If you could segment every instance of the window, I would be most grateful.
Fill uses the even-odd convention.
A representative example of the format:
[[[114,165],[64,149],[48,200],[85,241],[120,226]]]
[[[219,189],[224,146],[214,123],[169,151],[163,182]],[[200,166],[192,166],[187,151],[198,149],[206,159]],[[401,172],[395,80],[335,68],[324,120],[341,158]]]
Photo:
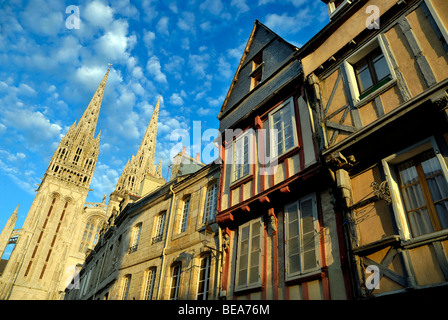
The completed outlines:
[[[317,212],[315,195],[314,194],[304,197],[293,203],[285,206],[285,241],[286,269],[287,279],[315,270],[319,267],[319,240]]]
[[[156,217],[156,227],[153,239],[153,243],[156,243],[162,241],[163,235],[164,224],[165,220],[166,212],[163,212]]]
[[[182,211],[179,228],[179,233],[185,232],[187,228],[188,217],[190,205],[190,196],[183,201],[183,206]]]
[[[262,52],[260,52],[253,58],[252,63],[252,71],[250,75],[251,79],[251,83],[250,90],[253,90],[261,82],[262,76],[262,70],[263,66],[262,59]]]
[[[179,289],[179,285],[181,273],[181,265],[179,264],[172,268],[171,284],[170,291],[170,295],[169,299],[172,300],[176,300],[178,299]]]
[[[137,251],[139,240],[140,235],[141,233],[142,223],[140,223],[135,226],[134,227],[132,231],[131,240],[129,251],[129,253],[131,253]]]
[[[391,80],[391,75],[388,67],[387,62],[380,48],[378,47],[373,51],[356,63],[354,67],[355,72],[360,95],[360,99],[361,99],[385,84]]]
[[[123,277],[122,281],[122,285],[120,299],[123,300],[127,300],[128,298],[130,285],[131,279],[131,275],[127,275]]]
[[[350,0],[334,0],[327,3],[327,9],[330,19],[334,18],[342,9],[344,7],[350,5],[352,1]]]
[[[404,208],[411,233],[415,237],[448,228],[448,184],[441,167],[440,163],[435,154],[433,148],[401,163],[396,166],[396,170],[399,182],[400,191],[404,204]]]
[[[235,139],[233,147],[233,165],[232,182],[235,182],[251,173],[251,168],[250,164],[253,163],[251,150],[252,150],[252,133],[251,135],[252,130],[249,130],[249,132],[245,133],[241,136]]]
[[[261,273],[262,241],[262,233],[263,229],[261,219],[260,217],[259,219],[253,220],[240,226],[238,232],[238,250],[237,255],[236,278],[236,289],[238,290],[261,286]]]
[[[147,269],[145,280],[146,278],[144,290],[143,300],[152,300],[153,293],[155,280],[156,272],[156,268],[152,268],[148,270]]]
[[[382,41],[381,38],[376,38],[370,42],[349,58],[346,61],[343,65],[348,78],[349,86],[354,104],[359,102],[387,84],[396,79],[395,74],[391,65]]]
[[[96,244],[99,237],[99,233],[101,229],[102,223],[103,222],[101,218],[95,217],[91,217],[86,224],[79,248],[79,252],[84,253],[90,248],[93,248]]]
[[[211,256],[208,253],[208,255],[201,259],[200,269],[199,272],[198,289],[197,300],[208,300],[209,283],[210,273]]]
[[[291,98],[277,108],[269,115],[270,129],[271,132],[270,135],[271,157],[275,158],[275,157],[279,156],[293,148],[293,147],[298,145],[295,126],[295,116],[293,102],[292,98]]]
[[[215,219],[216,209],[216,202],[217,192],[218,190],[217,183],[215,183],[207,189],[207,191],[205,203],[204,216],[203,221],[204,223],[212,221]]]

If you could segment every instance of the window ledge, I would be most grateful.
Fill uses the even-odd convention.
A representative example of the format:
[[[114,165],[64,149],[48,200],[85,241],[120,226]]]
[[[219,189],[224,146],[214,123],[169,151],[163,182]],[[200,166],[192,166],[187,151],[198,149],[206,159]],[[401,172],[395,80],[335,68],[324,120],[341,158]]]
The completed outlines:
[[[259,283],[256,284],[251,286],[240,288],[235,287],[234,292],[235,295],[245,295],[250,293],[257,292],[262,290],[262,285]]]
[[[318,267],[318,268],[312,270],[295,276],[289,276],[291,277],[286,276],[285,284],[289,286],[311,281],[323,278],[325,277],[327,273],[327,269],[326,267],[322,268]]]
[[[249,174],[251,175],[247,175],[232,182],[231,182],[230,186],[230,190],[236,189],[237,188],[241,186],[241,185],[246,183],[252,180],[253,180],[254,176],[253,174]]]
[[[354,108],[359,108],[365,105],[370,102],[375,98],[391,88],[397,84],[397,80],[393,78],[391,80],[375,89],[375,90],[367,95],[361,99],[357,98],[354,103]]]
[[[439,241],[444,240],[448,238],[448,229],[447,229],[439,231],[423,235],[407,240],[403,240],[401,244],[404,248],[409,249],[415,247],[421,246],[435,241]]]

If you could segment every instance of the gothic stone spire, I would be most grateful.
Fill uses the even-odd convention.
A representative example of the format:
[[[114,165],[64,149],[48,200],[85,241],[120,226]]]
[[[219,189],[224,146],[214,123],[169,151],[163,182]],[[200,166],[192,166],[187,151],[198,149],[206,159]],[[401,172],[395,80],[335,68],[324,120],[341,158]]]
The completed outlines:
[[[158,119],[161,97],[159,97],[148,126],[136,155],[133,155],[126,165],[118,181],[116,188],[117,191],[126,192],[137,195],[139,192],[141,182],[147,174],[156,176],[155,153]]]
[[[95,138],[94,136],[107,80],[108,78],[109,68],[77,125],[75,121],[61,141],[53,156],[49,166],[45,175],[50,175],[82,187],[89,187],[98,157],[100,134]]]

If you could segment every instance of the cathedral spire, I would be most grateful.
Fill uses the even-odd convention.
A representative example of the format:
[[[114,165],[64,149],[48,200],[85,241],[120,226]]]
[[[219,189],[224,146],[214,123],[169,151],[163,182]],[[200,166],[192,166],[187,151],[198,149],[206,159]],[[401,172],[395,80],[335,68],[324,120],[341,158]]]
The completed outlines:
[[[96,91],[84,113],[77,126],[84,131],[88,132],[90,137],[93,137],[96,127],[98,119],[102,101],[107,80],[110,69],[108,69]]]
[[[158,119],[161,98],[159,95],[158,100],[138,150],[135,156],[133,155],[126,165],[118,181],[116,188],[117,191],[128,192],[134,194],[138,194],[141,182],[147,174],[148,175],[156,176],[155,153],[157,133]]]
[[[78,123],[74,122],[70,127],[67,133],[60,143],[54,154],[47,170],[46,175],[50,175],[75,184],[79,186],[88,187],[92,178],[98,156],[101,131],[96,137],[94,137],[106,84],[110,69],[108,69],[90,102]]]

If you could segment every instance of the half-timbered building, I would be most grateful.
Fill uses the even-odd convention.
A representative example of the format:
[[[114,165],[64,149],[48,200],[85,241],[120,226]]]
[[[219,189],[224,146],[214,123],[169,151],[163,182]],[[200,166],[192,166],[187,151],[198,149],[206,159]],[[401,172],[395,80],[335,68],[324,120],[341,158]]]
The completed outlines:
[[[302,67],[297,55],[298,48],[284,40],[260,22],[256,20],[234,78],[219,114],[221,139],[220,155],[223,162],[219,189],[217,222],[223,230],[224,248],[221,298],[234,299],[345,299],[349,296],[348,274],[340,262],[345,253],[341,226],[343,222],[335,215],[328,190],[326,173],[322,169],[314,139],[315,130],[304,91]]]
[[[419,292],[429,294],[437,288],[446,288],[448,277],[448,147],[447,103],[448,75],[448,3],[443,0],[383,0],[323,1],[327,4],[331,22],[301,49],[300,55],[305,76],[309,85],[308,96],[311,102],[315,124],[320,130],[319,146],[333,178],[338,208],[344,215],[355,297],[362,298],[396,293]]]

